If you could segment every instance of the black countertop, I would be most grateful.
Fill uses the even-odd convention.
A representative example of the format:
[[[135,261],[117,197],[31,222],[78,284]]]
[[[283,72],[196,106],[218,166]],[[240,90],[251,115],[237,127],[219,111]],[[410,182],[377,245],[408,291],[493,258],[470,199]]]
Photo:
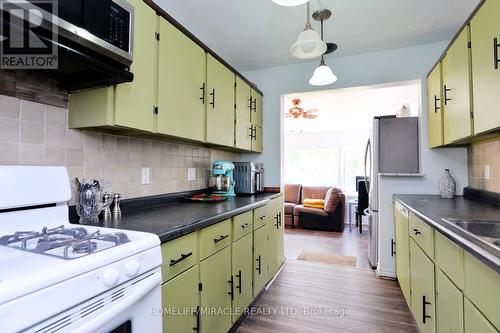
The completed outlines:
[[[500,220],[500,206],[462,196],[458,196],[453,199],[443,199],[438,195],[419,195],[395,194],[393,198],[414,213],[420,218],[477,258],[495,270],[500,273],[500,248],[490,245],[486,245],[476,238],[465,232],[460,228],[443,220],[444,219],[475,220]]]
[[[124,210],[120,219],[112,219],[108,221],[100,221],[99,226],[119,229],[140,231],[153,233],[158,235],[162,243],[179,237],[186,234],[219,222],[234,216],[267,204],[271,199],[280,195],[280,193],[264,193],[250,196],[239,196],[227,199],[226,201],[215,203],[192,202],[185,200],[177,200],[162,205],[150,206],[145,200],[142,207],[131,210]],[[77,223],[75,220],[71,223]]]

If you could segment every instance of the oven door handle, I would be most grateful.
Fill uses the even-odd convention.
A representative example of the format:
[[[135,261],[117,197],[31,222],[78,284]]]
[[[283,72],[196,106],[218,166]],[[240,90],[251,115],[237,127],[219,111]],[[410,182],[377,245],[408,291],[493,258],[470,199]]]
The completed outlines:
[[[140,300],[148,294],[154,289],[160,287],[161,283],[161,274],[158,272],[142,281],[130,295],[120,301],[115,305],[96,317],[91,321],[80,326],[72,331],[74,333],[83,333],[96,332],[117,316],[136,304]]]

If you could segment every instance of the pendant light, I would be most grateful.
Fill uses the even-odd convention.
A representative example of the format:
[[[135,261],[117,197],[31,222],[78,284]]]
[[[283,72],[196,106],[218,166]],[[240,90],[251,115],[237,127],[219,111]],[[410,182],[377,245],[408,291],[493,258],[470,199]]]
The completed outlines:
[[[310,12],[309,3],[307,3],[307,22],[304,31],[298,36],[297,40],[292,46],[290,50],[291,53],[294,57],[302,59],[311,59],[316,58],[322,55],[327,49],[327,45],[322,40],[316,31],[312,29],[310,21]]]
[[[310,0],[271,0],[275,3],[282,6],[296,6],[301,5],[309,1]]]
[[[332,43],[328,43],[326,51],[321,55],[321,59],[320,64],[315,70],[309,82],[310,85],[321,86],[331,84],[337,81],[337,77],[332,71],[329,66],[327,66],[324,60],[324,54],[329,54],[337,49],[337,45]],[[325,9],[317,11],[313,14],[313,18],[321,22],[321,38],[323,41],[323,22],[331,16],[331,11]]]

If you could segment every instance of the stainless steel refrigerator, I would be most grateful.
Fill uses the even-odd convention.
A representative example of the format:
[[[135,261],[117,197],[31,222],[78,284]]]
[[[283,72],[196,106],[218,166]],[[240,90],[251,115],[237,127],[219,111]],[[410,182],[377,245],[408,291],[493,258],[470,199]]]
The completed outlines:
[[[379,216],[379,187],[384,185],[380,183],[380,175],[394,176],[415,174],[419,173],[419,140],[418,117],[410,117],[398,118],[395,116],[381,116],[374,118],[372,134],[366,145],[365,156],[365,182],[369,196],[369,204],[364,213],[368,218],[368,256],[369,262],[372,268],[376,268],[378,262]]]

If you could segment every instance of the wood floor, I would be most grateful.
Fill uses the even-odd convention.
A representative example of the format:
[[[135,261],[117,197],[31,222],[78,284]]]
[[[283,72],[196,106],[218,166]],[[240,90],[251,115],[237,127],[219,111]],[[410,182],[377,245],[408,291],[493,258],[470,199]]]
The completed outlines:
[[[370,270],[301,261],[288,259],[283,269],[269,288],[257,301],[253,310],[254,314],[249,314],[237,330],[238,333],[274,333],[278,332],[299,333],[339,332],[344,333],[354,332],[358,333],[386,333],[397,332],[406,333],[419,332],[403,298],[401,291],[395,281],[376,278],[375,273]]]
[[[361,268],[370,268],[367,256],[368,238],[367,232],[360,234],[358,230],[354,229],[350,232],[347,226],[342,233],[323,231],[317,231],[295,228],[297,229],[285,228],[285,256],[289,259],[296,259],[303,250],[319,252],[324,252],[356,257],[356,267]]]

